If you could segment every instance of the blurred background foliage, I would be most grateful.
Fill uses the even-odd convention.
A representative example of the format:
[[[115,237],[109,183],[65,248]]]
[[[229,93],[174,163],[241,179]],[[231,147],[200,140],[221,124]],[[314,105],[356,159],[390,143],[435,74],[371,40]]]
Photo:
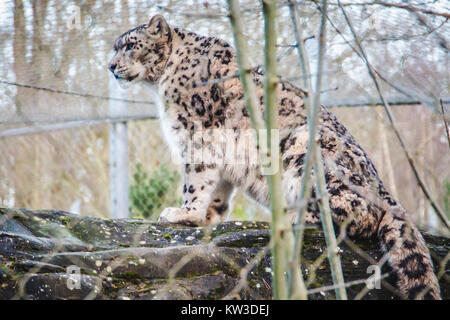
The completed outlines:
[[[148,21],[156,13],[162,13],[170,23],[202,34],[218,36],[232,42],[232,35],[225,1],[163,0],[9,0],[0,3],[0,206],[36,209],[56,208],[86,215],[108,217],[110,212],[109,159],[109,122],[116,117],[128,116],[128,148],[131,210],[134,215],[155,219],[161,208],[179,201],[180,193],[178,171],[180,166],[173,161],[157,121],[149,119],[157,114],[153,99],[146,86],[135,86],[126,91],[121,90],[106,68],[115,38],[130,28]],[[375,68],[402,90],[403,94],[384,81],[381,87],[389,101],[402,104],[392,107],[398,126],[421,174],[436,201],[449,212],[450,155],[441,114],[436,101],[450,98],[448,41],[450,30],[446,16],[420,14],[416,12],[354,1],[343,1],[359,36]],[[322,100],[338,117],[356,138],[372,159],[388,189],[412,215],[415,221],[425,229],[439,231],[440,227],[432,209],[419,188],[381,107],[365,66],[342,37],[354,44],[341,13],[331,0],[329,16],[334,25],[328,25],[327,58]],[[300,77],[293,33],[286,1],[279,0],[278,9],[278,74],[298,85]],[[246,34],[251,52],[250,61],[255,65],[263,62],[263,23],[260,1],[241,0],[242,13],[246,23]],[[316,65],[316,35],[320,15],[315,1],[297,1],[304,33],[311,38],[305,42],[312,65]],[[268,215],[238,191],[234,200],[231,219],[248,219],[269,220]],[[408,1],[408,5],[449,13],[449,1]],[[111,112],[115,104],[108,97],[129,99],[145,103],[128,103],[124,114]],[[83,124],[62,130],[43,130],[50,124],[75,122]],[[10,131],[32,128],[42,133],[12,135]],[[80,11],[79,21],[73,21],[73,13]],[[14,82],[32,87],[12,85],[1,81]],[[159,199],[155,195],[162,192],[165,196]],[[60,93],[37,88],[49,88]],[[447,120],[450,111],[446,103]]]
[[[131,216],[141,218],[149,218],[153,220],[157,220],[159,216],[160,211],[166,207],[180,206],[182,203],[181,195],[176,191],[180,180],[180,174],[176,171],[167,169],[167,168],[164,164],[154,169],[151,176],[145,171],[140,163],[137,163],[133,177],[133,182],[130,188],[130,212]]]

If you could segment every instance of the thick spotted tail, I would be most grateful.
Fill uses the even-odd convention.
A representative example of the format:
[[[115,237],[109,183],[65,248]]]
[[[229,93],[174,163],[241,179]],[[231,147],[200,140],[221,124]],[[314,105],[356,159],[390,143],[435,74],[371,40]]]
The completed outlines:
[[[406,211],[402,209],[397,212],[398,207],[386,212],[380,222],[378,230],[378,236],[381,242],[382,247],[388,255],[388,260],[391,267],[396,276],[398,289],[405,299],[441,299],[439,284],[433,269],[433,264],[427,247],[422,236],[413,223],[409,221]]]

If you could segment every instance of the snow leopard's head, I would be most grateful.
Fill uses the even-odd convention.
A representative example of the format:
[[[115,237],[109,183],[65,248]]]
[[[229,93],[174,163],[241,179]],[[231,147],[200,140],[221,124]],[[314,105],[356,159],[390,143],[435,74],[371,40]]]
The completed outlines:
[[[156,82],[161,76],[170,53],[172,36],[170,28],[163,16],[159,15],[155,15],[151,19],[149,23],[138,26],[126,32],[117,38],[114,44],[115,54],[109,63],[108,68],[118,80],[127,85],[144,80],[151,82]]]

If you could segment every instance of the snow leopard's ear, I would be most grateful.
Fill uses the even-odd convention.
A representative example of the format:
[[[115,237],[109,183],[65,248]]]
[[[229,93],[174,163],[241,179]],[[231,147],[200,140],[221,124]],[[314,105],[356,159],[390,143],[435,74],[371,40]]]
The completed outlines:
[[[150,37],[157,39],[161,38],[163,36],[168,35],[170,31],[169,26],[166,21],[162,15],[157,14],[151,18],[148,24],[147,31]]]

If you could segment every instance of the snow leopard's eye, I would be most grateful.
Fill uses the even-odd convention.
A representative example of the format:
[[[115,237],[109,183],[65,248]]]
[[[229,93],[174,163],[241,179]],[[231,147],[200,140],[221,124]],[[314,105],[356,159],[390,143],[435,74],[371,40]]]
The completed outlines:
[[[126,51],[132,50],[134,47],[134,43],[128,43],[126,47]]]

